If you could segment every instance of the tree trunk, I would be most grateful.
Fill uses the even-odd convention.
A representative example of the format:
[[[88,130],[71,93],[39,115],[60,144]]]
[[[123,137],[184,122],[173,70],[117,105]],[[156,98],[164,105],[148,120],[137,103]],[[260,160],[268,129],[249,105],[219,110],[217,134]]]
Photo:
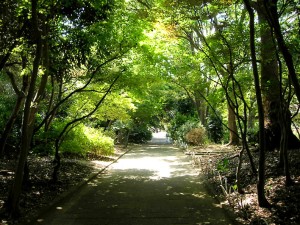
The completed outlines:
[[[290,121],[290,118],[282,105],[281,105],[279,113],[280,121],[281,132],[280,147],[280,165],[281,163],[284,167],[284,170],[286,178],[285,184],[288,186],[292,185],[294,183],[292,179],[290,173],[289,168],[288,151],[287,153],[288,147],[288,128],[292,126],[291,125],[288,121]]]
[[[18,205],[22,187],[24,172],[25,164],[26,164],[29,147],[31,141],[34,123],[34,118],[32,114],[33,112],[32,105],[32,101],[34,96],[35,82],[37,75],[41,52],[41,43],[38,43],[35,60],[34,61],[34,68],[31,79],[31,83],[29,89],[25,104],[22,126],[21,145],[20,154],[16,171],[13,185],[11,191],[9,195],[7,204],[9,212],[13,216],[17,216],[19,213],[19,207]]]
[[[293,58],[286,44],[282,33],[278,15],[277,4],[278,0],[271,0],[273,1],[268,0],[270,1],[265,1],[266,10],[268,11],[268,16],[270,25],[273,27],[275,35],[279,49],[282,54],[289,72],[288,74],[290,79],[291,80],[294,87],[294,90],[298,100],[298,103],[300,103],[300,87],[299,83],[295,69]]]
[[[254,109],[255,105],[254,105],[256,101],[255,97],[251,97],[250,100],[250,105],[248,119],[248,130],[254,130],[252,129],[256,126],[254,126],[254,122],[256,121],[256,111]]]
[[[230,104],[231,103],[227,103],[228,111],[228,126],[230,134],[230,139],[228,144],[231,145],[238,145],[239,143],[239,139],[237,126],[236,121],[236,116],[234,110]]]
[[[280,89],[278,69],[278,64],[276,54],[276,46],[274,45],[274,41],[272,31],[268,24],[267,18],[266,17],[266,13],[263,6],[260,6],[258,10],[259,22],[260,26],[261,48],[261,87],[263,99],[265,122],[265,126],[272,127],[276,121],[273,121],[272,115],[270,115],[271,110],[273,104],[279,105],[280,99]],[[263,4],[262,2],[259,4]]]
[[[194,101],[198,116],[199,120],[201,123],[201,124],[205,126],[206,124],[206,116],[207,104],[201,99],[201,95],[200,97],[197,91],[195,92],[194,93],[195,99]]]
[[[237,187],[238,193],[243,194],[244,194],[244,191],[241,185],[241,175],[242,161],[243,163],[242,159],[244,158],[242,158],[244,150],[245,150],[244,146],[241,151],[239,153],[239,158],[238,156],[239,160],[236,174],[236,177]]]
[[[41,38],[37,42],[37,47],[36,52],[30,84],[27,97],[26,98],[24,112],[23,116],[22,129],[21,141],[20,154],[18,162],[13,185],[11,190],[9,194],[7,204],[8,210],[12,216],[18,216],[19,212],[19,208],[18,204],[21,193],[25,166],[26,162],[32,135],[34,123],[32,112],[33,101],[32,101],[34,97],[35,85],[38,73],[39,64],[41,56]]]
[[[8,197],[7,204],[6,202],[7,209],[12,216],[19,216],[19,201],[22,189],[22,185],[24,176],[24,170],[27,159],[30,143],[32,138],[36,109],[38,102],[34,102],[34,98],[36,85],[42,52],[42,41],[40,32],[38,28],[37,5],[37,0],[33,0],[31,5],[32,9],[32,23],[35,41],[36,45],[36,49],[35,56],[33,64],[33,68],[30,82],[27,96],[25,101],[25,105],[24,109],[22,126],[21,130],[22,130],[21,140],[20,153],[16,170],[13,184]],[[39,89],[39,93],[43,93],[41,89]]]
[[[265,144],[264,121],[264,116],[263,103],[261,94],[261,90],[259,82],[259,77],[258,70],[256,62],[257,62],[256,56],[255,45],[255,34],[254,17],[254,13],[251,7],[249,0],[244,0],[245,6],[249,14],[250,20],[249,26],[250,28],[250,43],[251,57],[253,72],[255,88],[258,108],[259,122],[259,143],[260,147],[259,160],[259,166],[258,175],[257,190],[259,206],[262,207],[270,207],[270,203],[267,200],[265,196],[265,188],[264,190],[265,184]]]
[[[278,113],[280,111],[280,107],[286,107],[282,111],[288,113],[288,104],[282,104],[282,99],[283,97],[281,91],[282,86],[279,75],[277,51],[273,31],[275,32],[277,39],[278,46],[285,55],[285,59],[289,70],[289,75],[296,92],[298,84],[298,79],[294,79],[293,64],[285,44],[280,30],[280,26],[278,21],[277,10],[276,6],[271,7],[270,4],[262,0],[258,0],[259,6],[257,10],[259,17],[261,44],[261,80],[265,118],[265,126],[268,135],[266,138],[268,139],[267,148],[271,150],[275,148],[280,149],[280,144],[281,134],[280,117]],[[288,148],[298,147],[300,146],[300,142],[294,135],[291,129],[291,126],[285,128],[289,139]],[[273,25],[277,28],[271,29],[270,25],[270,21],[275,21]],[[284,116],[282,116],[288,120],[287,123],[291,124],[291,119]],[[272,14],[271,19],[269,9],[271,9]]]

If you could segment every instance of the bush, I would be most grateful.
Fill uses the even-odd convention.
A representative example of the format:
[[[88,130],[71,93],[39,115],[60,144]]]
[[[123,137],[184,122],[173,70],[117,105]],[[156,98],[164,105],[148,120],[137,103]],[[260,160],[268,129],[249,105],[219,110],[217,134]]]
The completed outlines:
[[[205,144],[206,140],[206,132],[204,127],[197,127],[199,128],[194,128],[189,131],[185,136],[185,140],[188,144],[193,145],[201,145]]]
[[[78,155],[82,156],[86,156],[86,154],[90,154],[99,156],[104,155],[110,155],[114,153],[114,140],[110,137],[104,135],[101,130],[93,128],[88,127],[83,125],[79,125],[70,131],[65,139],[62,143],[61,148],[61,152],[64,154]]]
[[[196,127],[193,125],[198,124],[195,119],[189,116],[184,115],[179,113],[177,113],[170,123],[169,127],[168,128],[168,132],[171,138],[176,141],[184,141],[184,137],[191,127]]]
[[[192,145],[201,145],[205,143],[207,139],[206,135],[206,131],[202,124],[198,122],[195,118],[183,116],[184,115],[179,115],[175,118],[176,124],[176,125],[181,124],[181,126],[180,127],[172,126],[172,123],[169,128],[168,133],[170,133],[173,140],[180,144],[185,143]]]
[[[187,121],[179,128],[177,132],[178,140],[180,142],[187,142],[186,140],[186,136],[188,132],[189,133],[192,129],[203,126],[198,122],[194,120],[190,120],[188,121]]]

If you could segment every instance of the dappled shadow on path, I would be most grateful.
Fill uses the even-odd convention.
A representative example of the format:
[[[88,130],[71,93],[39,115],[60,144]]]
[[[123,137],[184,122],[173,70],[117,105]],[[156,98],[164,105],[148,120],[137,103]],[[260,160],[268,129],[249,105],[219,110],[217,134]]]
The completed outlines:
[[[179,150],[171,146],[167,146],[147,145],[148,146],[136,147],[129,153],[110,167],[110,169],[93,180],[75,196],[59,205],[52,215],[40,219],[38,224],[84,224],[88,225],[95,224],[153,225],[194,224],[233,224],[220,206],[207,193],[194,169],[192,168],[188,158]]]

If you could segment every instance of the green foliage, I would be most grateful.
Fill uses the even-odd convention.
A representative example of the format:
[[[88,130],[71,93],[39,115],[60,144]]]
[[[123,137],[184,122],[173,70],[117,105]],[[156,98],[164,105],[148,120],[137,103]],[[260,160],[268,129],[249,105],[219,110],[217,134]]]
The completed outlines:
[[[168,133],[169,133],[171,138],[176,141],[183,140],[184,135],[180,135],[181,132],[179,131],[180,127],[188,121],[189,121],[190,117],[183,115],[179,113],[175,114],[174,118],[170,121],[168,129]]]
[[[114,141],[115,136],[114,132],[110,131],[104,131],[81,124],[79,124],[69,132],[67,134],[61,146],[60,150],[62,154],[69,155],[75,155],[84,157],[88,154],[97,155],[108,155],[113,154],[114,150]],[[54,154],[55,149],[54,144],[56,139],[65,125],[64,121],[56,121],[50,129],[46,132],[42,130],[37,133],[34,138],[33,144],[34,144],[32,151],[39,154],[46,155],[50,155]]]
[[[185,98],[183,99],[179,99],[176,105],[177,105],[177,111],[182,114],[185,115],[187,115],[194,116],[195,112],[195,108],[193,103],[191,99],[189,98]]]
[[[207,127],[208,135],[209,139],[216,143],[220,143],[223,137],[223,127],[221,119],[221,115],[217,114],[213,114],[208,117]]]
[[[192,117],[183,115],[179,113],[178,112],[173,120],[172,120],[168,129],[168,132],[173,140],[178,142],[181,143],[188,143],[194,145],[199,145],[203,144],[207,141],[206,132],[205,128],[194,118]]]
[[[152,133],[149,127],[147,122],[144,122],[146,123],[131,120],[126,122],[118,121],[114,122],[113,127],[113,129],[117,135],[116,140],[117,143],[119,144],[136,143],[146,143],[146,142],[151,140],[152,136]]]
[[[220,172],[227,172],[229,169],[229,161],[228,159],[224,159],[222,160],[217,163],[217,170]]]
[[[63,154],[67,154],[84,156],[88,153],[99,156],[104,155],[109,155],[113,154],[114,150],[114,142],[112,138],[104,135],[101,130],[85,126],[82,123],[69,132],[62,143],[61,147],[61,151]]]
[[[130,131],[128,141],[131,143],[146,143],[146,142],[151,140],[152,136],[152,132],[150,130],[146,125],[142,125],[134,124],[134,125]]]

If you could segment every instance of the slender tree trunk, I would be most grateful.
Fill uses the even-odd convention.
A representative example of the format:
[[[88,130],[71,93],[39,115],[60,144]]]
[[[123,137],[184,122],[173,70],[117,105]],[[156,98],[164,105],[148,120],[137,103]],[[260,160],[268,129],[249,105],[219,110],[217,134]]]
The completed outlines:
[[[27,159],[28,152],[33,130],[34,122],[32,115],[33,97],[34,99],[35,86],[38,73],[38,69],[40,64],[42,46],[40,36],[36,41],[37,43],[36,52],[33,66],[33,70],[29,87],[28,94],[26,98],[22,126],[22,130],[21,141],[20,154],[15,175],[14,182],[8,198],[7,203],[8,210],[12,216],[18,216],[19,212],[19,200],[21,193],[25,166]],[[36,2],[37,1],[33,0],[32,7],[36,7]]]
[[[35,57],[33,63],[33,68],[30,81],[28,92],[25,102],[23,117],[22,128],[21,142],[20,153],[13,184],[8,197],[7,204],[7,208],[9,212],[13,217],[19,214],[19,201],[22,189],[22,185],[24,177],[24,170],[27,159],[29,149],[32,137],[34,125],[35,117],[39,103],[44,92],[47,80],[47,72],[42,76],[38,91],[39,92],[35,93],[38,74],[40,63],[42,57],[42,53],[43,43],[39,29],[38,12],[38,0],[32,0],[31,4],[32,20],[33,33],[34,33],[33,37],[36,44],[36,48]]]
[[[111,91],[111,90],[117,81],[119,79],[120,75],[116,77],[110,85],[106,92],[102,97],[97,103],[92,111],[81,117],[75,119],[66,124],[63,129],[60,133],[55,142],[55,155],[54,162],[55,164],[53,173],[52,178],[53,178],[53,182],[57,182],[58,180],[58,175],[60,167],[60,161],[59,148],[64,137],[65,133],[70,131],[74,125],[75,124],[89,117],[95,113]]]
[[[237,117],[237,123],[240,131],[243,149],[243,151],[246,150],[250,163],[252,171],[254,175],[257,175],[256,167],[255,166],[252,155],[249,149],[247,138],[248,119],[247,110],[247,103],[245,100],[242,89],[239,83],[232,74],[232,85],[233,99],[229,99],[232,106],[233,104],[234,108],[234,112]],[[240,113],[238,99],[239,99],[243,102],[242,107],[243,105],[243,114]],[[240,159],[240,164],[242,160],[241,156],[243,152],[241,152]],[[239,192],[242,193],[242,190],[240,186],[239,188]],[[240,169],[240,167],[237,168]]]
[[[28,86],[28,82],[29,78],[28,75],[24,75],[22,79],[22,87],[20,91],[15,80],[14,74],[9,71],[6,71],[6,72],[10,79],[13,88],[17,96],[17,98],[14,109],[13,110],[10,117],[5,126],[2,136],[0,140],[0,156],[4,155],[5,148],[8,137],[12,129],[18,114],[24,102],[26,95]],[[25,69],[27,65],[27,60],[23,55],[22,57],[22,69]]]
[[[242,158],[244,150],[245,150],[244,146],[241,151],[239,153],[239,160],[237,169],[236,176],[237,187],[238,193],[243,194],[244,194],[244,191],[241,185],[241,169],[243,161],[241,160],[244,158]]]
[[[285,177],[286,175],[286,182],[285,180],[286,186],[289,186],[293,184],[294,183],[291,177],[289,168],[288,151],[287,153],[288,147],[288,128],[291,126],[289,122],[287,122],[291,119],[286,116],[289,115],[285,112],[284,107],[282,107],[281,105],[279,114],[280,118],[281,135],[280,146],[280,159],[281,163],[284,167]]]
[[[236,121],[236,116],[233,108],[228,101],[227,105],[228,109],[228,124],[230,135],[229,145],[238,145],[239,143],[238,131]]]
[[[250,43],[251,57],[253,72],[256,95],[258,108],[259,120],[259,143],[260,147],[259,162],[258,179],[257,186],[257,190],[259,206],[264,207],[270,207],[270,203],[267,200],[265,196],[265,188],[264,190],[265,184],[265,147],[264,118],[264,114],[263,105],[260,86],[259,81],[259,77],[258,70],[256,62],[257,62],[256,56],[255,45],[255,34],[254,17],[254,13],[251,7],[249,0],[244,0],[245,6],[249,14],[250,20],[249,27],[250,25]]]

